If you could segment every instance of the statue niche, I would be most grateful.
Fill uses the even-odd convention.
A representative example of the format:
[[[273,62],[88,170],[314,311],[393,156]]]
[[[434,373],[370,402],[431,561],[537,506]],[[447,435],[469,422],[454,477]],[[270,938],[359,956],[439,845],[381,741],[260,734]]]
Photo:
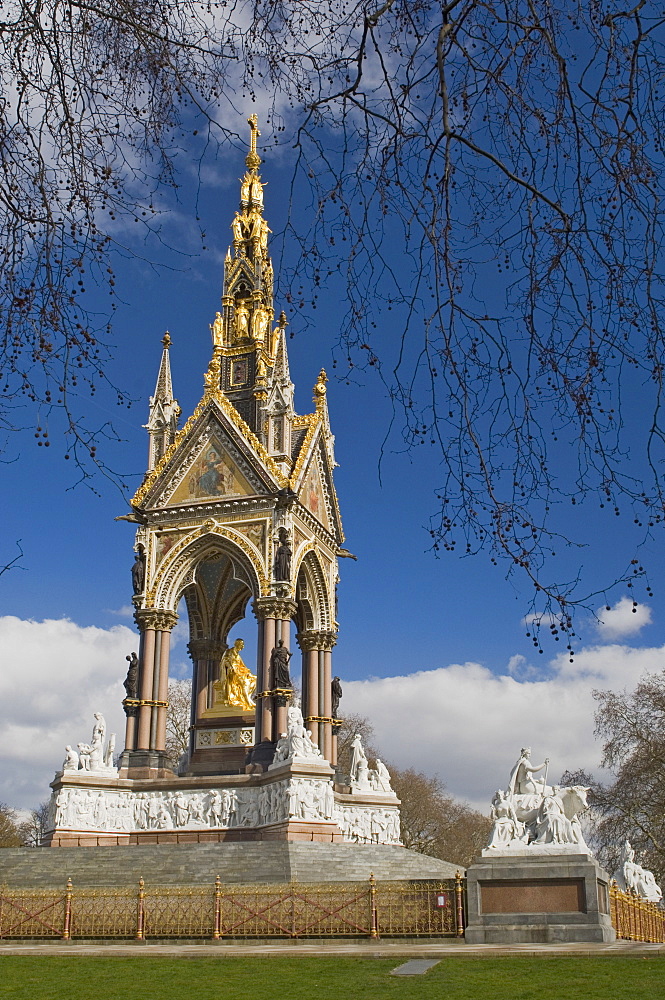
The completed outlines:
[[[249,338],[250,332],[250,312],[248,306],[248,300],[244,297],[237,297],[235,305],[235,310],[233,324],[233,333],[234,341],[241,341]]]

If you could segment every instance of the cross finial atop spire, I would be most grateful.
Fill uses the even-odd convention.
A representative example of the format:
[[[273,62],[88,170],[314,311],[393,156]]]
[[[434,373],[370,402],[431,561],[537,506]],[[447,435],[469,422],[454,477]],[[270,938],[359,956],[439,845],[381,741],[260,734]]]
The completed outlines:
[[[250,149],[246,159],[246,164],[249,170],[253,170],[257,169],[261,162],[257,152],[257,139],[261,134],[258,128],[258,119],[255,113],[247,119],[250,129]]]

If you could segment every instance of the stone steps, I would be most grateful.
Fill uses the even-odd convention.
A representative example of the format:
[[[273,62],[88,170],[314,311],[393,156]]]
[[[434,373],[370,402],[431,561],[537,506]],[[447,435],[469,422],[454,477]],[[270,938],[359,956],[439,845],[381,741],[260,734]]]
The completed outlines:
[[[453,877],[458,866],[399,847],[376,845],[334,844],[299,842],[250,842],[246,843],[202,843],[131,846],[56,848],[7,848],[0,850],[0,886],[16,888],[56,888],[64,885],[69,876],[75,886],[130,886],[143,877],[147,886],[158,885],[212,884],[218,874],[223,884],[280,883],[294,881],[308,883],[332,881],[361,881],[369,878],[371,871],[380,880],[447,878]]]

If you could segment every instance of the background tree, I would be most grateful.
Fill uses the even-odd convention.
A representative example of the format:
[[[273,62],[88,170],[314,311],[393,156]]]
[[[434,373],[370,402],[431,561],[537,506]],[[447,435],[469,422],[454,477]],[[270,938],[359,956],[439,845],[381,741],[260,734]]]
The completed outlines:
[[[434,551],[485,552],[530,581],[537,613],[546,613],[555,639],[571,635],[573,609],[592,600],[577,572],[558,562],[569,526],[557,516],[559,505],[591,501],[634,520],[637,542],[663,521],[662,332],[662,13],[647,3],[559,4],[556,9],[546,0],[348,0],[237,0],[233,3],[90,1],[9,4],[0,26],[3,150],[0,162],[0,312],[5,426],[17,423],[20,403],[65,408],[68,448],[81,464],[98,461],[97,440],[112,428],[82,423],[75,392],[105,386],[111,336],[107,323],[84,306],[86,284],[105,281],[113,293],[113,255],[133,245],[126,226],[156,229],[164,191],[177,184],[180,151],[188,166],[229,137],[220,103],[259,98],[265,109],[264,138],[295,146],[294,190],[312,189],[309,230],[294,211],[284,234],[302,253],[282,262],[293,332],[307,324],[326,280],[346,280],[349,309],[340,326],[338,375],[347,380],[376,372],[395,409],[394,431],[405,447],[432,446],[442,469],[431,534]],[[618,554],[614,579],[633,587],[645,572],[632,551]],[[47,420],[34,420],[40,445],[49,444]],[[634,392],[640,395],[639,412],[628,404]]]
[[[603,755],[601,763],[615,778],[611,783],[604,783],[583,771],[565,774],[565,784],[581,783],[589,785],[591,839],[603,864],[612,873],[616,870],[622,845],[627,838],[636,850],[640,864],[654,872],[659,880],[665,879],[665,671],[659,674],[646,675],[632,692],[597,691],[596,734],[603,742]]]
[[[4,803],[0,803],[0,848],[9,847],[16,847],[23,846],[24,840],[22,835],[20,822],[15,811]]]
[[[184,680],[170,679],[168,687],[168,698],[169,706],[167,710],[166,733],[166,751],[174,767],[177,765],[182,755],[188,752],[190,732],[192,683],[189,679]]]
[[[49,801],[44,801],[31,811],[28,818],[19,823],[18,828],[22,845],[29,847],[39,847],[46,829],[46,824],[49,808]]]
[[[488,841],[491,822],[488,817],[448,795],[444,785],[437,776],[430,776],[412,769],[400,770],[391,767],[391,783],[401,803],[401,836],[404,846],[413,850],[467,867],[479,854]]]

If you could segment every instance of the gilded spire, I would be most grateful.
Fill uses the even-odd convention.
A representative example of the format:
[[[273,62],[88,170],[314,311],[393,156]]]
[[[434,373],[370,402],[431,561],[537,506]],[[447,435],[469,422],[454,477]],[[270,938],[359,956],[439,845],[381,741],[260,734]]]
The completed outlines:
[[[170,366],[169,349],[171,344],[171,338],[169,332],[167,331],[161,341],[163,349],[154,395],[151,400],[151,404],[158,402],[169,405],[173,402],[173,394],[171,373]]]
[[[279,324],[273,333],[273,337],[275,341],[275,352],[274,376],[275,380],[285,384],[290,383],[290,376],[285,334],[285,329],[288,324],[286,313],[282,311],[279,318]]]
[[[231,223],[233,238],[224,262],[224,283],[221,307],[210,327],[213,346],[213,357],[205,379],[206,390],[220,388],[262,442],[269,445],[269,453],[281,454],[290,442],[290,423],[293,412],[293,387],[290,381],[284,329],[288,323],[284,312],[276,325],[273,301],[273,269],[268,246],[270,230],[264,215],[264,186],[259,171],[261,161],[257,146],[260,133],[256,114],[248,118],[249,148],[245,158],[246,170],[240,181],[240,201]]]
[[[171,341],[170,335],[167,331],[162,339],[163,350],[154,393],[150,398],[149,418],[146,427],[149,433],[150,440],[149,449],[149,471],[154,467],[175,438],[181,410],[173,394],[169,352]]]
[[[261,161],[257,151],[257,139],[261,134],[258,128],[258,119],[255,113],[247,119],[250,129],[250,148],[245,161],[248,169],[253,171],[259,168]]]
[[[263,215],[263,185],[258,169],[261,163],[257,150],[257,140],[260,135],[256,114],[247,119],[250,127],[249,150],[245,160],[247,169],[240,181],[240,205],[231,223],[233,241],[225,260],[222,308],[211,327],[214,348],[236,353],[245,347],[248,352],[261,352],[263,365],[255,364],[253,372],[270,366],[274,357],[274,338],[271,332],[274,314],[272,297],[273,271],[268,249],[269,227]],[[232,384],[238,384],[237,379],[232,379]]]

